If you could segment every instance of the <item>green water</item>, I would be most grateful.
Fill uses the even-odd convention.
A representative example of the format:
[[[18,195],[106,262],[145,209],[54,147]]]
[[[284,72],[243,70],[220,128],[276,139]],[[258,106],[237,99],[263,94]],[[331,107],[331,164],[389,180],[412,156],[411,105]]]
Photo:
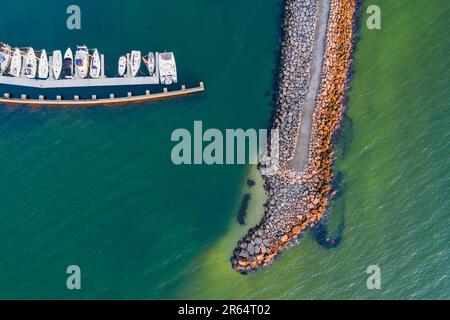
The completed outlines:
[[[372,1],[365,4],[379,4],[382,10],[382,30],[372,31],[363,26],[356,56],[355,75],[349,98],[348,120],[340,143],[336,168],[341,173],[340,196],[332,202],[327,223],[330,235],[342,234],[342,240],[335,249],[322,249],[308,232],[298,246],[288,249],[272,268],[249,276],[242,276],[230,269],[229,258],[236,241],[247,230],[236,223],[236,213],[243,193],[252,193],[248,216],[247,227],[259,220],[264,200],[261,182],[252,166],[174,166],[170,160],[170,133],[177,128],[192,128],[194,120],[203,120],[204,127],[227,128],[268,128],[272,108],[272,89],[279,43],[280,1],[148,1],[144,4],[139,1],[77,1],[82,11],[82,30],[70,31],[65,28],[67,1],[39,1],[6,2],[3,9],[9,14],[0,20],[2,41],[19,46],[30,45],[50,49],[85,44],[97,47],[106,54],[110,72],[114,74],[116,57],[130,49],[175,50],[180,81],[186,83],[205,81],[207,88],[205,94],[180,100],[114,109],[14,109],[0,106],[0,235],[0,298],[449,298],[448,266],[450,262],[448,150],[449,97],[450,39],[447,23],[450,18],[450,4],[446,1]],[[66,266],[78,264],[82,271],[82,291],[69,291],[66,287]],[[382,290],[367,290],[365,269],[372,264],[379,265],[382,273]],[[245,185],[247,177],[255,178],[257,185],[250,189]],[[25,15],[28,23],[20,22]]]

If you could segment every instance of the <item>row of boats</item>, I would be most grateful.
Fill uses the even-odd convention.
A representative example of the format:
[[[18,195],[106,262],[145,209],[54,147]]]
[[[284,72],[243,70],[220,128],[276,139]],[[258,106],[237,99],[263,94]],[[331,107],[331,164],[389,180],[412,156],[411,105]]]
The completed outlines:
[[[127,74],[128,68],[130,68],[129,72],[132,77],[136,76],[140,69],[141,63],[141,58],[147,66],[148,71],[151,76],[155,73],[156,65],[155,56],[153,52],[149,52],[147,58],[142,56],[141,51],[134,50],[130,52],[129,58],[126,56],[120,56],[118,64],[118,70],[119,76],[123,77]]]
[[[78,46],[74,56],[71,48],[66,49],[63,57],[61,50],[54,50],[49,57],[45,49],[39,52],[35,52],[34,48],[27,48],[26,53],[18,48],[12,48],[6,44],[2,44],[0,50],[0,74],[7,74],[14,77],[19,77],[23,76],[30,79],[46,79],[50,78],[55,79],[72,79],[76,77],[83,79],[88,78],[98,79],[101,75],[102,65],[102,60],[97,49],[90,50],[85,46]],[[130,76],[133,77],[137,76],[141,66],[141,60],[145,64],[150,75],[154,75],[156,70],[156,62],[155,55],[152,51],[146,56],[143,57],[140,51],[135,50],[128,54],[120,57],[118,63],[118,73],[120,77]],[[160,70],[160,83],[169,85],[177,82],[177,76],[175,60],[172,51],[158,54]]]
[[[53,51],[51,56],[48,57],[46,50],[40,51],[39,58],[36,54],[35,50],[31,47],[27,49],[25,54],[20,48],[11,48],[10,46],[3,44],[0,50],[0,73],[9,75],[15,77],[23,76],[30,79],[38,78],[39,79],[47,79],[50,77],[56,79],[64,78],[67,79],[73,79],[77,70],[79,77],[83,79],[88,77],[93,78],[99,78],[101,70],[101,61],[99,53],[96,48],[91,55],[86,46],[78,46],[75,55],[75,59],[72,51],[69,47],[63,56],[60,50]]]

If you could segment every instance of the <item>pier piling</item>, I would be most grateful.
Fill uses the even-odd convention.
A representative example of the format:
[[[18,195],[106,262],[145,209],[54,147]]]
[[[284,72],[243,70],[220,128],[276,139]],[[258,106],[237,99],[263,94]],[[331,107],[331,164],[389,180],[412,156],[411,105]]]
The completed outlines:
[[[128,92],[126,97],[116,97],[114,93],[110,93],[108,98],[100,98],[96,95],[92,95],[92,99],[81,99],[79,95],[74,95],[72,100],[64,100],[62,95],[57,95],[55,99],[45,99],[44,95],[39,95],[39,99],[32,99],[23,94],[18,98],[12,98],[11,93],[4,93],[2,98],[0,96],[0,105],[5,104],[18,107],[26,105],[31,106],[41,106],[56,107],[60,106],[67,107],[85,106],[83,107],[123,105],[131,103],[145,103],[172,98],[177,98],[203,92],[205,89],[201,82],[198,87],[188,88],[183,85],[181,89],[170,91],[166,88],[164,88],[163,92],[151,93],[150,90],[146,90],[144,95],[133,95],[132,92]]]

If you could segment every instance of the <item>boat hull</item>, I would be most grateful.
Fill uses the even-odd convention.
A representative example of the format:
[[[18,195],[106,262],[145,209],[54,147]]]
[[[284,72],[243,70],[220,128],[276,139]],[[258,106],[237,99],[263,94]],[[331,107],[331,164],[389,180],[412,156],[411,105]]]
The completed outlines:
[[[101,61],[100,56],[97,49],[95,49],[95,50],[92,57],[90,69],[89,74],[91,78],[99,78],[101,70]]]
[[[79,48],[76,52],[75,57],[75,61],[76,69],[78,73],[79,77],[83,79],[87,77],[89,69],[89,55],[88,50],[84,45],[83,47],[79,47]]]
[[[73,58],[73,54],[71,49],[69,47],[65,53],[63,63],[63,67],[64,77],[67,79],[72,79],[74,78],[73,74],[74,70],[73,65],[74,67]]]
[[[38,78],[43,79],[47,79],[49,74],[49,67],[47,55],[45,50],[42,50],[41,55],[39,60],[38,71]]]
[[[37,67],[37,60],[34,49],[33,48],[29,48],[27,55],[24,62],[25,63],[24,74],[27,78],[31,79],[36,77]]]
[[[166,85],[170,85],[176,83],[177,83],[177,70],[175,58],[173,53],[171,52],[166,52],[164,53],[160,53],[158,56],[159,74],[160,76],[160,83]]]
[[[141,52],[139,51],[132,51],[130,57],[129,65],[131,76],[135,77],[139,71],[141,63]]]
[[[11,60],[11,48],[9,47],[3,47],[0,53],[0,72],[3,73],[7,70],[10,64]]]
[[[155,73],[155,69],[156,65],[155,56],[153,52],[149,52],[147,62],[147,68],[149,72],[150,75],[153,75]]]
[[[62,54],[60,50],[56,50],[54,51],[53,51],[51,67],[53,74],[53,75],[55,79],[59,79],[61,74],[62,68]]]
[[[20,75],[22,64],[22,59],[20,50],[17,48],[15,48],[12,55],[10,67],[9,72],[10,75],[15,77],[19,77]]]
[[[118,66],[118,73],[121,77],[125,76],[127,69],[127,58],[125,56],[121,56],[119,59]]]

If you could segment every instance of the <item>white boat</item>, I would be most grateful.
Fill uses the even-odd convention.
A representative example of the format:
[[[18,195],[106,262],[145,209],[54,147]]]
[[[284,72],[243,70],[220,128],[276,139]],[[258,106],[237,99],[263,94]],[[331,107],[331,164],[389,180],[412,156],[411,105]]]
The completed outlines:
[[[0,53],[0,73],[5,73],[8,68],[11,61],[11,48],[8,46],[4,45],[1,50]]]
[[[37,60],[34,49],[30,47],[25,58],[24,63],[24,74],[27,78],[31,79],[36,77],[37,65]]]
[[[51,59],[52,59],[52,63],[50,63],[51,68],[55,79],[59,79],[59,78],[61,74],[63,62],[62,56],[62,52],[59,50],[54,50]]]
[[[73,74],[74,70],[73,65],[74,65],[73,60],[73,54],[71,49],[69,48],[68,48],[65,53],[64,56],[63,65],[63,69],[64,77],[67,79],[72,79],[74,78]]]
[[[89,73],[91,78],[99,78],[101,70],[101,61],[100,56],[97,49],[95,49],[91,60],[90,71]]]
[[[9,74],[15,77],[19,77],[21,70],[22,64],[22,60],[21,53],[20,49],[16,48],[15,48],[12,56],[10,65]]]
[[[85,46],[78,46],[77,49],[75,56],[75,63],[79,76],[83,79],[87,77],[89,70],[89,55],[88,48]]]
[[[133,50],[131,52],[129,64],[131,75],[131,76],[135,77],[137,74],[140,68],[141,60],[141,52],[139,51]]]
[[[161,84],[170,85],[174,83],[177,83],[177,71],[175,59],[173,52],[163,52],[165,53],[160,53],[158,56],[160,79]]]
[[[47,79],[49,74],[49,64],[45,48],[41,53],[38,66],[38,78],[41,79]]]
[[[118,70],[119,76],[123,77],[125,74],[127,70],[127,60],[126,56],[121,56],[119,59],[118,66]]]
[[[53,79],[54,75],[53,68],[52,69],[53,63],[53,56],[49,56],[48,61],[49,77],[51,79]]]
[[[150,75],[152,75],[154,74],[156,65],[155,56],[153,52],[150,52],[149,51],[147,60],[144,60],[146,64]]]

